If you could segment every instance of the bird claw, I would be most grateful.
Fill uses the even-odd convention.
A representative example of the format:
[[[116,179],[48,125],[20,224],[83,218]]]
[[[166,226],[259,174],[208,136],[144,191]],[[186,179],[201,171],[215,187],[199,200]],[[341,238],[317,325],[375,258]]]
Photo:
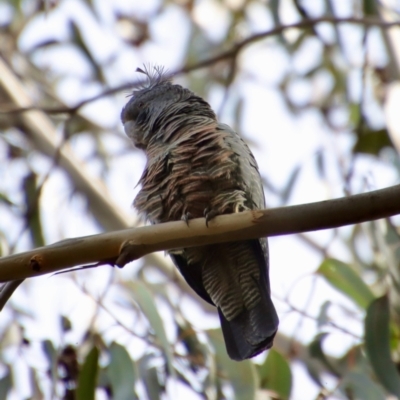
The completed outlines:
[[[188,227],[189,225],[189,220],[193,218],[193,217],[190,212],[186,212],[182,215],[181,220],[183,220],[187,225]]]
[[[204,211],[204,216],[206,220],[206,226],[209,227],[208,222],[209,224],[209,221],[216,217],[218,214],[215,210],[211,210],[207,207]]]

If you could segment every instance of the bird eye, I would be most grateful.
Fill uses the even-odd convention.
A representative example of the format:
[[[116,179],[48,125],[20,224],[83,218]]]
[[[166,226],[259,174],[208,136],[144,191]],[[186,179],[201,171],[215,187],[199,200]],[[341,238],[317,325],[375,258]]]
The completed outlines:
[[[142,108],[144,104],[143,102],[139,102],[137,106],[139,107],[137,108]]]

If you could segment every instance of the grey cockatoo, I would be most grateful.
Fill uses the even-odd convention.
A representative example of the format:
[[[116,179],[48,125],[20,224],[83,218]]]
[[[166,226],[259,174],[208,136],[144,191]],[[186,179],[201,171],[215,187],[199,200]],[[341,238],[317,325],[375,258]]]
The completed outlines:
[[[134,91],[132,97],[122,111],[121,117],[126,133],[137,147],[143,150],[147,157],[147,164],[140,180],[141,189],[134,201],[134,205],[141,214],[152,223],[182,220],[206,216],[207,221],[217,215],[264,208],[265,203],[262,185],[256,161],[245,142],[228,126],[218,122],[215,114],[207,102],[186,88],[172,83],[162,68],[138,70],[146,75],[146,81],[140,89]],[[206,301],[217,307],[228,354],[233,360],[243,360],[254,356],[271,347],[278,327],[278,317],[270,296],[268,247],[266,238],[182,249],[170,253],[171,258],[193,290]]]

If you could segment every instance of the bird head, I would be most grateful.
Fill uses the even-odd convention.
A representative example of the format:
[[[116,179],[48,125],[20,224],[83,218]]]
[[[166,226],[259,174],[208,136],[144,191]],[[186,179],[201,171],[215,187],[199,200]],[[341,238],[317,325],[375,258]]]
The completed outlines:
[[[126,134],[133,142],[136,147],[146,150],[150,143],[167,140],[168,127],[172,129],[171,124],[174,128],[179,128],[179,124],[189,124],[191,116],[202,115],[208,118],[216,118],[208,103],[189,90],[171,82],[171,77],[165,73],[163,68],[157,66],[152,68],[146,67],[143,69],[138,68],[137,71],[145,75],[146,79],[139,88],[134,90],[130,99],[122,111],[121,118]]]

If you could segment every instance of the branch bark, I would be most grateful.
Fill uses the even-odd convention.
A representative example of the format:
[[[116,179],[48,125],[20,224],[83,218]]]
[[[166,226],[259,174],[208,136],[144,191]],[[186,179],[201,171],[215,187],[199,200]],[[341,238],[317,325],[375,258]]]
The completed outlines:
[[[54,244],[0,259],[0,282],[4,282],[37,276],[66,269],[83,264],[95,263],[116,265],[122,267],[131,261],[156,251],[226,242],[252,239],[261,237],[282,235],[327,229],[374,220],[400,214],[400,184],[389,188],[337,199],[294,206],[263,210],[255,210],[234,214],[218,216],[210,222],[208,229],[203,218],[191,220],[188,226],[182,221],[173,222],[65,240]]]

